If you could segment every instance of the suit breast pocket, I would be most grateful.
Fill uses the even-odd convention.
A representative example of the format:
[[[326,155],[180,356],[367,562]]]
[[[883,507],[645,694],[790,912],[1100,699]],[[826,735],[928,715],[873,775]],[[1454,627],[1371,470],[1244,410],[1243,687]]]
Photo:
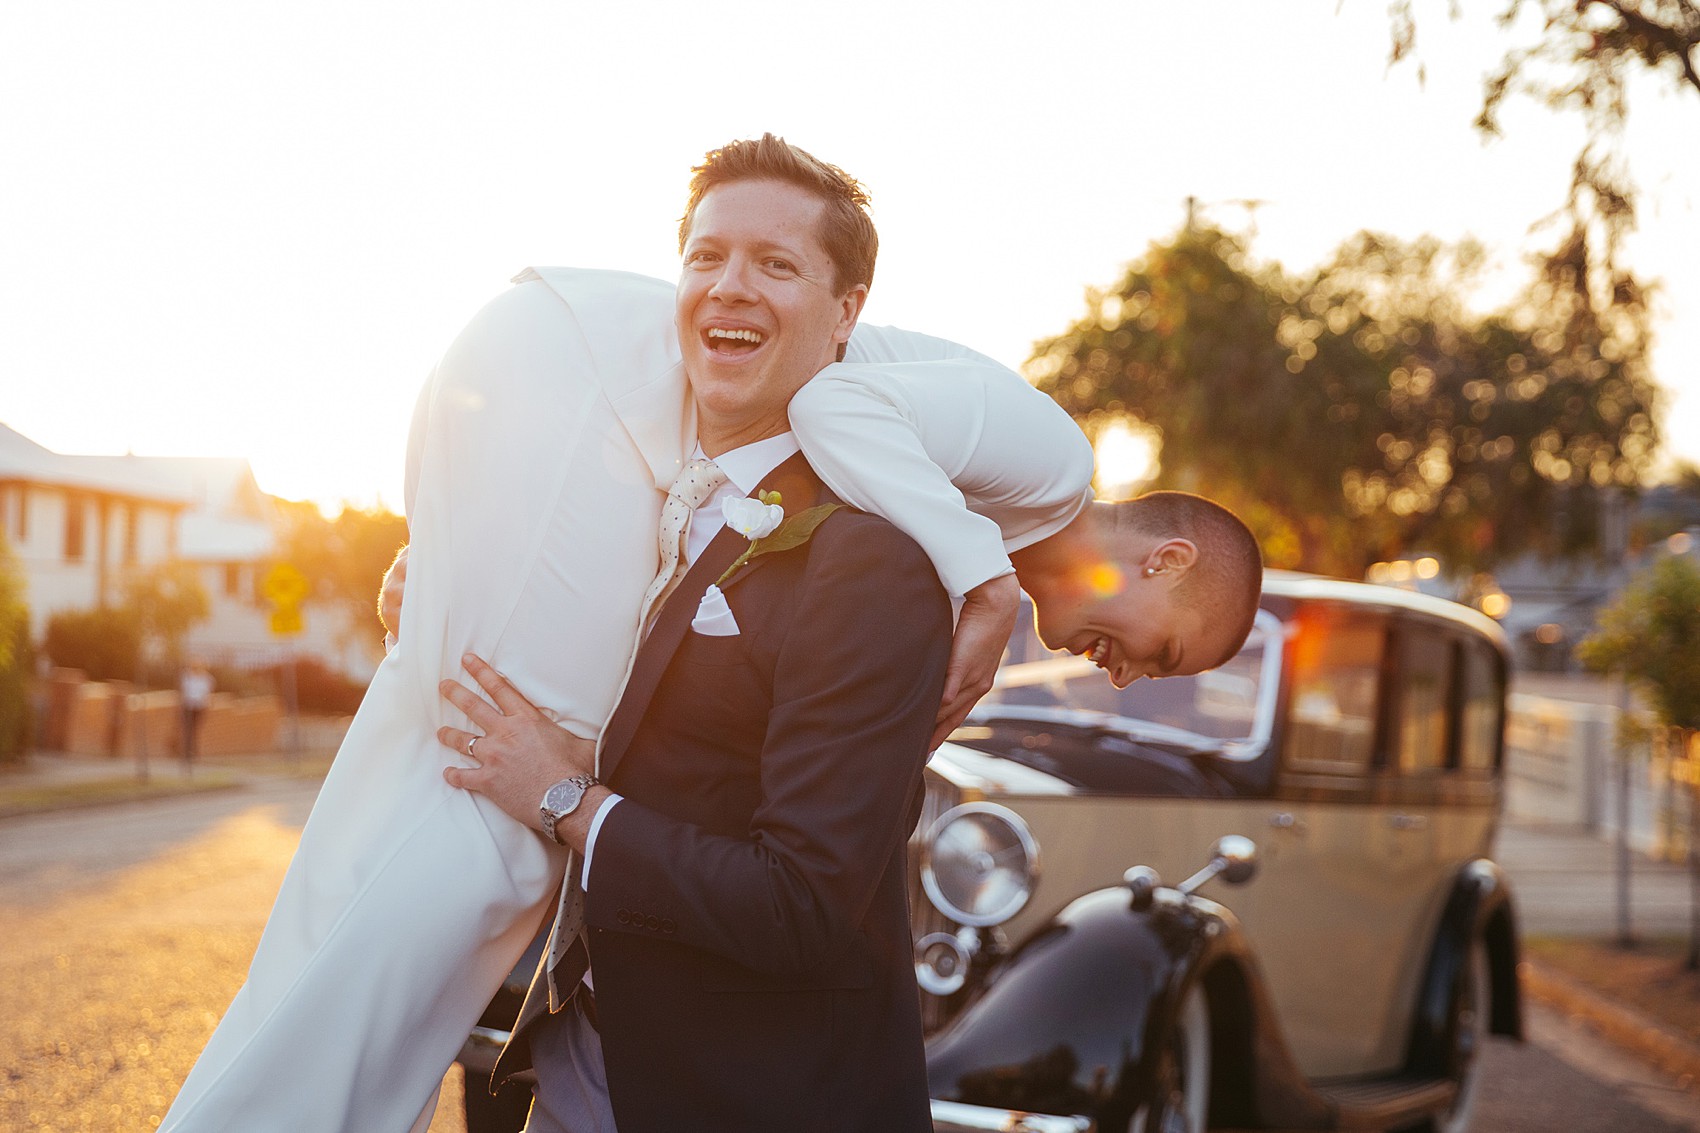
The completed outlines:
[[[675,656],[676,662],[693,667],[721,669],[748,665],[750,661],[748,644],[743,635],[727,636],[713,636],[693,632],[687,633]]]

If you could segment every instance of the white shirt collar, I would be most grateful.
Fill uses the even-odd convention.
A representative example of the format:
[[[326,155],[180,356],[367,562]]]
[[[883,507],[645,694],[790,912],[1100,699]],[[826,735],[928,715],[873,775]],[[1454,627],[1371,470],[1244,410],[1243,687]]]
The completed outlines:
[[[760,481],[786,460],[800,450],[800,445],[793,432],[786,432],[776,436],[757,441],[728,451],[713,459],[740,496],[746,496],[760,486]],[[708,459],[698,443],[692,453],[693,459]]]
[[[731,450],[713,459],[729,480],[714,492],[695,513],[687,529],[683,551],[686,563],[694,563],[713,538],[724,526],[722,503],[723,499],[748,496],[778,466],[801,449],[794,433],[788,432]],[[693,450],[692,459],[707,459],[699,443]]]

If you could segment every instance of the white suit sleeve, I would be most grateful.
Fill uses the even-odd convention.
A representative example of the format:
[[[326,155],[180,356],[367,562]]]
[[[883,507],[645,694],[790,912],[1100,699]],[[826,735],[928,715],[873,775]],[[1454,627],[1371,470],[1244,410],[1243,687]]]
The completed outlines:
[[[1091,500],[1092,450],[1078,426],[1050,399],[1007,368],[963,350],[959,356],[930,361],[835,364],[826,368],[794,397],[790,408],[791,424],[811,464],[829,487],[847,502],[887,518],[924,547],[947,590],[956,596],[1011,570],[1008,552],[1034,543],[1065,527]]]

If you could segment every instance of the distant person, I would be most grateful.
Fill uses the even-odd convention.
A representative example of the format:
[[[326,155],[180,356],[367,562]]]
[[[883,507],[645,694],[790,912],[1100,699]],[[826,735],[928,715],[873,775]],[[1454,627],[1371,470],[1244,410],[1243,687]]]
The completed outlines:
[[[216,686],[215,680],[203,661],[197,658],[182,672],[179,683],[179,691],[182,710],[182,745],[183,759],[186,766],[192,765],[199,753],[199,734],[211,696]]]

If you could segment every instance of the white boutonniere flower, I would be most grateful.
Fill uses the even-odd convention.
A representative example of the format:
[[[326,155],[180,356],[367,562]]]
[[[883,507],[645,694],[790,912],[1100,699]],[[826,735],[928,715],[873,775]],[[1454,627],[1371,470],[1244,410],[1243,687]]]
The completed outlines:
[[[725,524],[752,541],[763,538],[773,533],[785,519],[783,508],[777,501],[778,493],[763,493],[759,498],[729,497],[723,500],[722,508]],[[769,496],[774,497],[775,502],[766,502]]]
[[[750,539],[750,545],[715,582],[714,587],[724,587],[730,584],[743,566],[756,556],[790,549],[805,544],[818,526],[843,504],[833,503],[812,507],[787,518],[784,513],[780,492],[761,492],[754,498],[729,498],[723,501],[723,514],[727,525]]]

